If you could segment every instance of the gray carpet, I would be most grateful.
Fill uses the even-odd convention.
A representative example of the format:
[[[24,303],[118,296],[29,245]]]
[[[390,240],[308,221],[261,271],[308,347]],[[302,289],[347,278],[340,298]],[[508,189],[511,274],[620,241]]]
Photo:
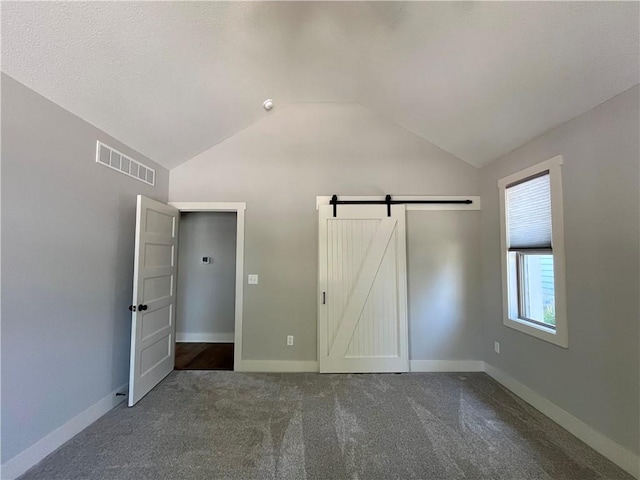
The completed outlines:
[[[318,479],[322,480],[347,479],[506,479],[510,480],[539,479],[632,479],[623,471],[483,374],[422,374],[330,375],[308,374],[247,374],[228,372],[182,371],[174,372],[133,408],[117,407],[21,477],[25,479]]]

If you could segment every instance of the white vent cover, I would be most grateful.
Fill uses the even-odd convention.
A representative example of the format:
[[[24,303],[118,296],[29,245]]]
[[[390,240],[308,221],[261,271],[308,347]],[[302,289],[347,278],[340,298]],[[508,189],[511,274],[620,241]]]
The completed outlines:
[[[134,160],[109,146],[97,141],[96,162],[113,169],[153,186],[155,183],[155,170],[139,162]]]

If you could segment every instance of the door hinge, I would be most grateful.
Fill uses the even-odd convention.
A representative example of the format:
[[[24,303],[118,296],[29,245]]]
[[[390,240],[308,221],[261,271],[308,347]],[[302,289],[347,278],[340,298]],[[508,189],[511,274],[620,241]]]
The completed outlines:
[[[326,292],[322,292],[322,304],[326,304]]]
[[[136,307],[135,305],[131,305],[128,307],[129,311],[136,312]]]

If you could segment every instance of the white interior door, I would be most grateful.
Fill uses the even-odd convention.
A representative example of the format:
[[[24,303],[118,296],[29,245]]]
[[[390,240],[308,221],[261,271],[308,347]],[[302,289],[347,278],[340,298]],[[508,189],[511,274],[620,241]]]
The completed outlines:
[[[129,390],[129,406],[133,406],[147,393],[174,369],[175,357],[175,308],[179,210],[167,205],[139,195],[137,199],[137,223],[136,227],[132,316],[131,352]]]
[[[392,205],[392,216],[387,217],[387,207],[383,205],[339,205],[334,219],[332,206],[319,206],[319,372],[405,372],[409,370],[408,350],[405,205]]]

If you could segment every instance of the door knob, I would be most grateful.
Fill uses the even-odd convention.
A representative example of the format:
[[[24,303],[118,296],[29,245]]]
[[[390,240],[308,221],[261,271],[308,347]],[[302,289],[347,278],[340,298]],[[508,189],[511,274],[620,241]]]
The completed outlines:
[[[148,308],[148,306],[143,304],[141,304],[138,306],[138,310],[141,311],[146,311]]]

